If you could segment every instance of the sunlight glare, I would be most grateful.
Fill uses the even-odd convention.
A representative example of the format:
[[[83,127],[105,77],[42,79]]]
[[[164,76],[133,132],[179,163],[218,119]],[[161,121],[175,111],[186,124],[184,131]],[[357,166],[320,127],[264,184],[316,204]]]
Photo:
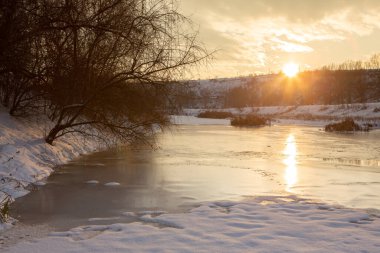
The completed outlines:
[[[299,72],[299,65],[295,63],[288,63],[283,66],[282,71],[287,77],[291,78],[296,76]]]
[[[286,142],[286,146],[283,152],[283,153],[286,157],[283,161],[283,163],[287,166],[285,172],[284,177],[286,184],[286,191],[290,191],[291,187],[293,187],[298,180],[298,175],[297,162],[296,157],[297,159],[297,149],[294,135],[290,134],[287,139]]]

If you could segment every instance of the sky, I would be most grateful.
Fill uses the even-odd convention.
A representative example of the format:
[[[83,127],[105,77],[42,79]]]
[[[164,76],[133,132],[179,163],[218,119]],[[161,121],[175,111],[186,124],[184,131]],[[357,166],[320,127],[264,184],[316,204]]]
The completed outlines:
[[[197,78],[231,77],[280,71],[283,65],[289,62],[294,62],[300,65],[301,70],[317,68],[332,63],[340,63],[346,60],[363,60],[380,51],[380,0],[179,0],[179,10],[191,19],[199,30],[199,39],[209,51],[216,51],[206,67],[198,69],[193,75]]]

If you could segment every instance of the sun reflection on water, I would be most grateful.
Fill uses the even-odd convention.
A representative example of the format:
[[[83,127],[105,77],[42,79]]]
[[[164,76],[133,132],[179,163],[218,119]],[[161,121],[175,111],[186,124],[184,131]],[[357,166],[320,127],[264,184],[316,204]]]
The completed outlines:
[[[291,191],[291,188],[297,183],[298,179],[297,158],[297,148],[295,138],[293,134],[290,134],[287,139],[286,141],[286,145],[284,150],[283,153],[286,157],[283,161],[283,163],[287,166],[284,175],[284,177],[286,185],[286,191]]]

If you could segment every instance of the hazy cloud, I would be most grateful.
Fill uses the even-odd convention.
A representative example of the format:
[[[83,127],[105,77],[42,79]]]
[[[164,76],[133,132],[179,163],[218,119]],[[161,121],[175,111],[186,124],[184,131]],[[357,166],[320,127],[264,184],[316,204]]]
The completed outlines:
[[[257,72],[265,72],[269,69],[276,70],[287,61],[296,60],[305,66],[321,65],[343,59],[342,50],[347,50],[347,58],[355,58],[359,55],[366,55],[376,50],[371,40],[375,38],[380,39],[380,9],[379,0],[323,0],[317,1],[310,0],[181,0],[181,9],[199,25],[201,38],[210,49],[220,49],[214,63],[214,68],[204,75],[214,75],[227,76]],[[336,52],[332,50],[328,52],[327,48],[334,48],[338,44],[342,45]]]

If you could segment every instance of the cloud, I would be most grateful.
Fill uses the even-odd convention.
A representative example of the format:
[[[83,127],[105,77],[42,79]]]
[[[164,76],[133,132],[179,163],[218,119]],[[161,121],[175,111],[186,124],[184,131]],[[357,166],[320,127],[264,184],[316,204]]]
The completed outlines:
[[[322,19],[324,17],[348,8],[360,11],[363,10],[379,10],[379,0],[294,0],[218,0],[181,0],[181,6],[190,13],[200,12],[205,14],[210,13],[218,13],[223,16],[228,17],[232,17],[233,19],[242,21],[247,20],[270,16],[283,17],[293,22],[311,22]]]
[[[307,61],[307,56],[314,57],[318,54],[327,54],[327,51],[321,52],[321,48],[350,40],[352,44],[358,44],[352,41],[357,40],[363,43],[361,38],[375,34],[380,38],[379,30],[380,24],[380,6],[378,0],[335,0],[325,1],[303,0],[213,0],[182,0],[182,7],[200,26],[201,39],[212,49],[220,49],[216,57],[214,70],[208,71],[228,75],[235,75],[237,71],[242,74],[268,71],[269,67],[273,69],[279,69],[283,63],[293,58],[297,58]],[[330,52],[331,56],[328,62],[334,61],[334,52]],[[342,46],[347,48],[349,52],[348,44]],[[310,58],[310,62],[316,62]],[[309,65],[308,61],[303,65]]]
[[[288,42],[289,41],[284,41],[278,38],[275,38],[271,41],[276,44],[273,46],[272,47],[273,50],[279,50],[285,52],[293,53],[304,52],[310,52],[314,51],[314,49],[308,46],[296,43]]]

